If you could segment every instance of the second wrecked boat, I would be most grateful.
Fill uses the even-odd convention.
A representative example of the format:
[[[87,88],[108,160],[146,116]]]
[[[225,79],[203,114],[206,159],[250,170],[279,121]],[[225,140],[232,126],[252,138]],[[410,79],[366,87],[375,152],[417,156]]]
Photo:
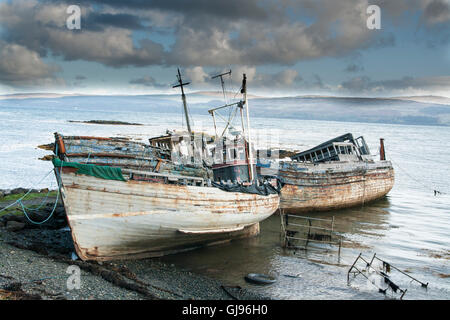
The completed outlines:
[[[368,147],[362,136],[355,139],[351,133],[347,133],[319,145],[313,148],[290,156],[291,160],[285,161],[267,161],[263,158],[259,158],[258,172],[263,175],[276,175],[284,184],[281,193],[280,208],[287,213],[298,213],[339,209],[360,205],[384,197],[392,188],[394,184],[394,171],[390,161],[386,161],[383,140],[381,138],[380,153],[380,161],[373,160]]]

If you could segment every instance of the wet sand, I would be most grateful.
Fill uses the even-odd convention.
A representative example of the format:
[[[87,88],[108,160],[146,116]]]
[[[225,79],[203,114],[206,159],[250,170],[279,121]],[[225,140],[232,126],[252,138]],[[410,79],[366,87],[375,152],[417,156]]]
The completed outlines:
[[[115,261],[103,263],[77,260],[72,260],[73,244],[65,219],[64,208],[59,204],[53,217],[47,222],[39,226],[31,224],[16,206],[0,214],[0,299],[38,299],[55,300],[59,299],[116,300],[167,299],[199,300],[208,299],[216,300],[227,299],[265,299],[263,295],[229,284],[225,285],[217,280],[162,261],[158,258],[138,260]],[[38,221],[44,219],[52,211],[55,198],[48,197],[45,205],[32,213],[32,217]],[[80,288],[70,289],[70,266],[80,267]],[[35,207],[40,204],[45,193],[37,194],[35,199],[22,202],[27,206]],[[0,210],[15,201],[0,195]]]

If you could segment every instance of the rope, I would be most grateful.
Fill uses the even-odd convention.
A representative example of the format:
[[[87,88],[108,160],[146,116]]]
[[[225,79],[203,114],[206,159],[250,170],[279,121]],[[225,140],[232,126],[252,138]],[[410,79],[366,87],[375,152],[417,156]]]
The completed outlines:
[[[58,184],[57,194],[55,203],[51,212],[47,218],[40,222],[33,221],[29,216],[26,210],[27,209],[31,211],[35,211],[39,209],[44,205],[45,201],[48,197],[50,190],[48,192],[45,198],[37,208],[33,209],[28,208],[23,205],[22,200],[34,189],[31,188],[21,197],[11,204],[7,206],[0,210],[0,213],[13,206],[17,204],[20,204],[22,210],[25,216],[30,223],[38,225],[42,224],[48,221],[53,215],[56,209],[58,203],[60,192],[61,178],[62,166],[61,162],[60,172],[56,171],[57,184]],[[52,168],[37,184],[40,184],[44,179],[48,177],[49,174],[53,172]],[[57,146],[56,144],[55,154],[57,154]]]
[[[11,204],[7,206],[0,210],[0,212],[4,211],[9,208],[17,204],[18,203],[30,193],[33,189],[34,188],[30,188],[24,195]],[[37,184],[40,184],[51,172],[52,174],[53,169],[45,175]]]
[[[87,159],[85,163],[87,164],[88,163],[90,158],[91,152],[89,152],[88,155]]]
[[[61,179],[62,165],[62,161],[61,163],[59,175],[57,170],[56,173],[57,182],[58,186],[56,199],[52,210],[48,217],[42,221],[38,222],[32,220],[28,215],[24,206],[20,200],[19,203],[25,216],[28,220],[29,222],[33,224],[40,225],[48,221],[53,215],[56,209],[59,199],[60,191]]]
[[[50,187],[49,190],[39,206],[35,208],[28,207],[24,205],[23,204],[20,200],[20,203],[25,209],[26,209],[30,211],[36,211],[40,209],[46,202],[51,191]]]
[[[39,225],[44,223],[48,221],[53,215],[53,214],[55,211],[58,203],[60,190],[58,189],[57,196],[52,210],[48,217],[44,220],[40,222],[33,221],[28,215],[24,206],[21,201],[19,203],[21,206],[23,212],[28,221],[32,223],[33,224]]]
[[[395,167],[397,167],[402,170],[404,174],[412,180],[418,183],[424,187],[424,188],[428,189],[432,189],[435,195],[440,194],[447,194],[445,193],[440,191],[434,188],[429,188],[431,187],[425,184],[421,181],[417,179],[412,176],[404,169],[397,164],[399,163],[397,163],[391,159],[389,160],[397,166]]]

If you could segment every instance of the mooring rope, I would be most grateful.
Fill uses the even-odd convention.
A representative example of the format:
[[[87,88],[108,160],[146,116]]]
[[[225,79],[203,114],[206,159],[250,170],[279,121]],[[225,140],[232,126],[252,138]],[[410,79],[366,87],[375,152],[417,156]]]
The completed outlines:
[[[19,203],[21,206],[23,212],[28,221],[32,223],[33,224],[39,225],[44,223],[48,221],[53,215],[54,211],[55,212],[58,202],[59,198],[59,194],[60,192],[58,187],[58,190],[55,202],[53,208],[51,212],[47,218],[40,222],[33,221],[28,215],[24,206],[21,201]]]
[[[49,187],[47,194],[43,199],[38,207],[34,208],[29,207],[25,206],[20,200],[20,204],[26,209],[30,211],[37,211],[42,208],[45,203],[46,205],[46,200],[48,199],[49,195],[52,191]]]
[[[24,195],[11,204],[7,206],[0,210],[0,212],[4,211],[9,208],[17,204],[30,193],[33,189],[34,188],[30,188]],[[51,172],[52,174],[53,169],[45,175],[37,184],[40,184]]]
[[[31,188],[21,197],[14,202],[4,208],[0,209],[0,213],[17,204],[19,204],[25,216],[30,223],[38,225],[42,224],[48,221],[53,215],[56,209],[59,199],[61,182],[62,162],[61,163],[59,175],[57,170],[55,170],[56,177],[58,186],[57,191],[56,199],[51,212],[47,218],[39,222],[32,220],[26,210],[32,211],[36,211],[42,207],[46,202],[46,200],[51,192],[50,188],[45,197],[41,203],[37,208],[29,208],[24,205],[21,201],[29,194],[30,194],[33,188]],[[52,169],[35,185],[38,185],[54,171],[54,169]],[[56,144],[55,150],[55,154],[58,155],[58,148]]]
[[[21,197],[11,204],[1,209],[0,212],[2,212],[15,205],[19,204],[25,216],[30,223],[38,225],[42,224],[48,221],[53,215],[56,210],[57,205],[59,200],[60,191],[59,184],[60,186],[59,180],[60,182],[60,173],[59,175],[57,174],[58,187],[57,192],[56,199],[51,212],[47,218],[42,221],[38,222],[31,219],[27,211],[27,209],[31,211],[35,211],[39,209],[44,205],[45,201],[48,197],[48,196],[51,191],[49,189],[49,191],[41,204],[36,208],[32,209],[25,207],[22,201],[33,189],[34,188],[30,188],[27,193],[26,193]],[[44,178],[39,181],[38,184],[44,180],[51,172],[52,174],[53,168],[52,170],[44,176]]]
[[[395,166],[402,170],[405,175],[415,182],[419,183],[422,186],[428,190],[428,189],[432,189],[434,193],[435,197],[438,194],[447,194],[443,192],[438,190],[435,188],[429,188],[431,187],[425,184],[421,181],[415,178],[406,171],[405,169],[398,165],[398,163],[391,159],[390,160],[391,162],[395,164]]]
[[[32,220],[29,216],[23,204],[20,199],[19,203],[25,216],[28,220],[29,222],[33,224],[40,225],[48,221],[53,215],[56,210],[57,205],[59,200],[61,181],[62,163],[63,162],[61,162],[59,175],[57,170],[55,170],[56,177],[58,186],[56,198],[52,211],[50,213],[47,218],[42,221],[38,222]]]

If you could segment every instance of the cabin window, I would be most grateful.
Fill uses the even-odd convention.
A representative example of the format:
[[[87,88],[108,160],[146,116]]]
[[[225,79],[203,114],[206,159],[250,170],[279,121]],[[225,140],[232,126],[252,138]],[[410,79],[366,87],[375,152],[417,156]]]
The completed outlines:
[[[222,151],[222,159],[220,159],[221,162],[219,163],[226,163],[227,161],[227,151],[228,150],[224,149]]]
[[[228,151],[228,159],[229,161],[233,161],[237,159],[238,159],[238,157],[237,150],[234,148],[229,148]]]
[[[245,160],[245,152],[244,148],[240,147],[242,148],[237,149],[239,150],[239,159],[241,160]]]

